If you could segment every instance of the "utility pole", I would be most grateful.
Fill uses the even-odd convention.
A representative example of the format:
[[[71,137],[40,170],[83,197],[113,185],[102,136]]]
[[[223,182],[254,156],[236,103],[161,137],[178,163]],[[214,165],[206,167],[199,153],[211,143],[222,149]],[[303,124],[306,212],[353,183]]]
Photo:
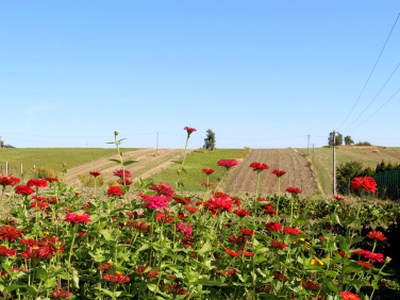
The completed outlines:
[[[333,131],[333,137],[332,135],[333,143],[333,195],[336,195],[336,155],[335,138],[335,131]]]

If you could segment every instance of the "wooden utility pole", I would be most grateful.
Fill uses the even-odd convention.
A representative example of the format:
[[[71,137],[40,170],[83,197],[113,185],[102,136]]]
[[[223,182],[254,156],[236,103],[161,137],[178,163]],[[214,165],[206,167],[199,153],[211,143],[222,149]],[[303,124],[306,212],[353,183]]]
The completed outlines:
[[[336,195],[336,155],[335,138],[335,131],[333,131],[333,137],[332,135],[333,145],[333,195]]]

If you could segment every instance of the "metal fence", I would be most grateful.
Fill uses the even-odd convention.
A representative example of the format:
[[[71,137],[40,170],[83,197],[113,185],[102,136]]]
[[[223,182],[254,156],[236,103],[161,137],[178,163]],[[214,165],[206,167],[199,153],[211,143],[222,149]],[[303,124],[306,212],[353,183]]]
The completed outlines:
[[[388,198],[394,200],[400,200],[400,169],[396,170],[378,173],[372,176],[375,180],[378,186],[377,195],[378,195],[383,198]]]

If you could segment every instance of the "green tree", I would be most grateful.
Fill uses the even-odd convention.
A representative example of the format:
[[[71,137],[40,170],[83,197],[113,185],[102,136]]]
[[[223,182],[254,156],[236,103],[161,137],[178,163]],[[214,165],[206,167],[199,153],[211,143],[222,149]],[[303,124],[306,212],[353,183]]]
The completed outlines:
[[[354,143],[354,142],[351,138],[351,136],[347,136],[344,138],[345,144],[346,145],[353,145]]]
[[[205,143],[203,147],[204,148],[212,151],[215,147],[215,133],[210,129],[207,130],[207,135],[205,139],[204,140]]]
[[[336,132],[335,135],[335,144],[336,146],[344,144],[343,143],[343,135],[340,133]],[[330,131],[328,139],[328,144],[329,146],[333,146],[334,133]]]
[[[349,161],[351,162],[342,163],[337,166],[336,180],[337,186],[341,193],[346,194],[350,192],[350,184],[351,180],[355,177],[363,176],[364,174],[364,165],[361,163],[357,161]]]

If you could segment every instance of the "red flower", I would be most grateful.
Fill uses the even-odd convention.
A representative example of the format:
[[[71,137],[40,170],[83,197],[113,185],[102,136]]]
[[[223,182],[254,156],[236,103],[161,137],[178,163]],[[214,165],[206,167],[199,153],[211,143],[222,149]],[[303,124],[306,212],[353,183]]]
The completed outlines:
[[[238,164],[239,163],[235,160],[233,159],[222,159],[218,161],[217,165],[220,166],[224,167],[228,169],[234,166],[237,166]]]
[[[191,236],[193,233],[193,228],[186,223],[182,222],[180,222],[176,224],[176,230],[186,234],[186,236]]]
[[[214,185],[212,183],[202,182],[202,185],[209,187],[213,187]]]
[[[90,215],[86,214],[72,213],[68,213],[66,217],[65,216],[65,220],[66,222],[75,223],[88,223],[92,221],[90,218]]]
[[[334,195],[333,197],[334,199],[344,201],[345,199],[345,198],[340,196]]]
[[[148,225],[144,222],[135,221],[133,222],[127,222],[127,224],[126,225],[134,228],[138,228],[140,231],[144,232],[149,230],[150,226],[151,225]]]
[[[133,183],[133,181],[128,178],[122,179],[122,178],[117,181],[117,182],[122,185],[129,186],[127,185],[132,185]]]
[[[241,256],[241,253],[238,253],[228,248],[227,248],[223,251],[234,257],[238,257]]]
[[[189,135],[193,132],[197,131],[197,129],[186,126],[185,128],[184,126],[184,130],[186,130],[188,135]]]
[[[276,175],[278,177],[280,177],[286,174],[286,172],[285,171],[281,171],[276,169],[274,169],[272,173]]]
[[[21,182],[22,181],[18,178],[13,177],[9,176],[5,176],[2,174],[0,178],[0,185],[4,185],[2,186],[4,187],[8,185],[12,186],[16,184]]]
[[[243,216],[242,217],[251,215],[252,214],[248,211],[241,209],[237,209],[233,211],[233,213],[239,216]]]
[[[193,213],[201,211],[201,210],[195,207],[193,207],[185,205],[184,208],[188,210],[188,211]]]
[[[58,298],[68,298],[73,296],[73,294],[69,292],[64,289],[60,289],[54,288],[52,292],[51,297]]]
[[[154,208],[158,210],[160,210],[164,208],[168,208],[169,206],[169,200],[165,195],[157,196],[153,196],[145,194],[140,194],[140,196],[144,201],[145,208],[146,207],[152,209]]]
[[[254,253],[253,252],[249,252],[244,250],[242,250],[242,252],[245,256],[250,257],[254,255]]]
[[[40,246],[42,247],[32,247],[28,246],[26,251],[22,251],[21,256],[21,258],[26,259],[46,259],[52,257],[52,255],[50,249],[51,248]]]
[[[276,241],[278,240],[274,240],[271,242],[271,246],[283,250],[289,245],[282,242]]]
[[[215,195],[206,202],[205,201],[204,205],[213,215],[217,215],[218,217],[219,212],[218,210],[231,212],[232,206],[233,206],[233,202],[229,196],[224,195],[220,197],[219,197]]]
[[[340,292],[341,297],[342,295],[342,300],[363,300],[357,296],[359,296],[358,294],[354,294],[350,292]]]
[[[103,278],[108,281],[114,283],[122,284],[130,281],[130,278],[128,276],[124,276],[119,272],[114,272],[116,273],[112,275],[110,274],[103,275]]]
[[[351,189],[356,190],[363,188],[366,191],[370,191],[374,194],[377,189],[377,183],[376,183],[374,178],[367,176],[363,177],[359,177],[353,178],[352,182],[351,183]]]
[[[250,167],[254,169],[252,170],[255,171],[261,172],[261,171],[269,169],[269,166],[265,164],[263,164],[256,162],[254,162],[250,164]]]
[[[58,182],[60,181],[56,178],[47,177],[44,179],[48,182]]]
[[[246,236],[241,236],[235,237],[234,235],[230,235],[232,236],[228,238],[228,242],[229,241],[236,244],[244,245],[246,241]]]
[[[385,237],[381,231],[370,231],[367,235],[368,238],[372,239],[376,239],[381,241],[385,241],[387,238]]]
[[[172,188],[169,184],[160,182],[158,186],[154,183],[153,182],[149,189],[155,191],[156,191],[156,196],[162,196],[162,195],[166,196],[168,200],[172,199],[174,192]]]
[[[268,209],[264,210],[263,214],[277,214],[277,211],[273,209]]]
[[[15,187],[15,191],[17,194],[30,195],[33,193],[34,193],[34,191],[30,186],[24,185],[19,185]]]
[[[367,259],[370,259],[371,262],[376,262],[374,261],[383,262],[384,260],[384,255],[380,253],[374,253],[369,251],[366,251],[365,255],[364,253],[364,257]]]
[[[125,171],[121,169],[122,170],[118,170],[114,171],[114,175],[121,178],[126,177],[124,178],[131,177],[132,177],[132,173],[129,171],[125,170]]]
[[[282,230],[282,225],[278,224],[280,223],[268,222],[270,223],[267,223],[265,227],[269,230],[278,232]]]
[[[49,207],[49,204],[45,202],[42,202],[34,201],[32,202],[31,203],[31,207],[40,209],[41,210],[46,211],[46,208]]]
[[[297,228],[289,227],[285,227],[284,230],[284,232],[292,235],[296,235],[301,234],[301,229]]]
[[[302,286],[306,289],[316,290],[320,289],[320,285],[317,285],[319,284],[313,282],[312,280],[309,280],[305,283],[306,282],[302,282]]]
[[[15,238],[20,237],[23,232],[21,232],[14,226],[10,225],[6,225],[0,228],[0,239],[6,239],[9,241],[15,241]]]
[[[280,271],[275,271],[273,272],[274,278],[275,278],[281,281],[282,281],[286,282],[288,279],[288,277],[283,275]]]
[[[116,266],[111,264],[111,263],[108,262],[102,265],[100,265],[96,268],[99,270],[103,270],[101,271],[108,270],[112,267],[114,267]]]
[[[170,292],[176,294],[182,295],[186,295],[188,293],[178,284],[172,285],[168,283],[166,283],[163,288],[164,291]]]
[[[139,265],[134,272],[140,276],[147,278],[157,278],[158,274],[159,273],[155,270],[150,270],[146,272],[146,270],[150,267],[147,265]]]
[[[9,256],[16,257],[16,255],[15,255],[17,251],[17,249],[10,249],[6,247],[8,246],[4,245],[0,245],[0,256]]]
[[[213,169],[202,169],[202,172],[208,175],[209,175],[215,172],[215,170]]]
[[[180,203],[186,205],[190,203],[191,203],[191,199],[186,197],[176,196],[172,198],[174,199],[173,200],[178,203]]]
[[[302,190],[296,187],[297,188],[293,187],[289,187],[285,190],[288,192],[294,194],[298,194],[302,193]]]
[[[95,172],[90,172],[90,175],[94,176],[92,177],[97,177],[101,175],[101,173],[100,172],[96,172],[94,171]]]
[[[362,261],[358,261],[357,263],[364,267],[366,269],[373,269],[374,267],[370,262]]]
[[[27,186],[32,187],[32,186],[39,187],[47,187],[47,185],[48,185],[46,180],[40,179],[30,179],[29,181],[28,179]]]
[[[255,234],[259,234],[250,229],[245,228],[241,228],[243,229],[239,229],[241,230],[239,231],[245,235],[250,235],[250,236]]]
[[[174,222],[174,221],[170,215],[165,215],[165,214],[161,212],[157,212],[155,215],[155,220],[159,222],[167,223],[171,223]]]
[[[107,193],[108,193],[109,196],[119,196],[124,195],[124,192],[122,190],[119,186],[110,186]]]

